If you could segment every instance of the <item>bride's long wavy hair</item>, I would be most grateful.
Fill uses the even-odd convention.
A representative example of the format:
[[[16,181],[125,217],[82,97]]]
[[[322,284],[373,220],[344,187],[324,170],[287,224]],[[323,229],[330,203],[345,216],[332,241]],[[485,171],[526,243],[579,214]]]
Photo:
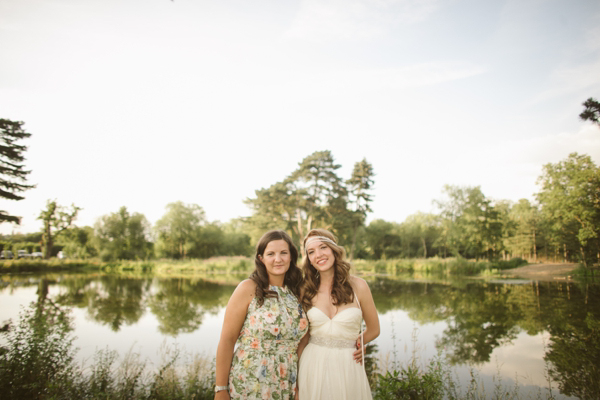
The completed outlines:
[[[269,289],[269,278],[265,264],[258,258],[263,256],[267,246],[271,241],[279,240],[283,240],[288,244],[291,258],[289,268],[285,274],[284,279],[284,284],[299,300],[302,283],[302,274],[300,269],[297,265],[298,255],[298,251],[291,238],[285,231],[279,230],[273,230],[264,234],[259,241],[256,248],[255,261],[255,269],[248,278],[254,281],[257,285],[255,294],[260,308],[264,302],[264,298],[277,297],[277,292]]]
[[[304,280],[302,302],[303,307],[307,310],[312,307],[312,300],[316,295],[321,282],[320,275],[315,267],[311,264],[308,256],[306,253],[306,243],[309,238],[315,236],[322,236],[331,239],[335,244],[323,241],[333,252],[335,259],[333,267],[334,269],[334,277],[331,294],[333,300],[333,304],[338,305],[354,302],[353,290],[349,281],[351,264],[345,260],[345,249],[337,244],[337,239],[330,231],[323,229],[313,229],[308,233],[303,242],[304,254],[303,270],[304,274]]]

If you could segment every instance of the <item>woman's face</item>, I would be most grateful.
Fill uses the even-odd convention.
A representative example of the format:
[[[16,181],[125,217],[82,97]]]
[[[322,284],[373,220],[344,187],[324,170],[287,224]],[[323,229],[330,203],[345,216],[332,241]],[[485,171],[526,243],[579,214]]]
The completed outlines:
[[[306,250],[309,260],[312,266],[316,268],[320,273],[327,271],[332,268],[335,262],[335,256],[332,250],[328,245],[320,241],[316,240],[311,242],[307,245]]]
[[[288,243],[282,239],[274,240],[268,243],[262,256],[260,254],[258,258],[262,261],[266,268],[267,272],[270,277],[277,277],[284,276],[290,267],[291,257]]]

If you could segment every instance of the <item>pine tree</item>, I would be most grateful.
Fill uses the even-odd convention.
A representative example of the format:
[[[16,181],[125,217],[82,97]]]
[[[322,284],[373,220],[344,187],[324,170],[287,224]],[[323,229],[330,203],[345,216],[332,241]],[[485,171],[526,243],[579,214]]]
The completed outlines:
[[[23,163],[25,159],[23,153],[27,150],[26,146],[19,144],[20,139],[30,138],[31,134],[24,131],[22,127],[23,122],[0,119],[0,197],[11,200],[22,200],[25,198],[19,194],[36,186],[26,184],[27,175],[32,171],[25,170]],[[10,215],[7,211],[0,210],[0,223],[5,222],[11,222],[19,224],[21,217]]]

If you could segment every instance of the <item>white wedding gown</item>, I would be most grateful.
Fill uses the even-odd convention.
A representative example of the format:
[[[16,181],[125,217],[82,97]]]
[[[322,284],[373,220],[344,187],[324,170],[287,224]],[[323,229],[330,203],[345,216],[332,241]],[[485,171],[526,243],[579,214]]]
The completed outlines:
[[[322,311],[316,307],[312,307],[307,313],[310,325],[310,341],[303,351],[299,362],[298,379],[299,400],[355,400],[372,399],[372,397],[367,378],[363,365],[354,361],[353,353],[356,349],[356,341],[360,334],[362,315],[360,308],[354,307],[343,309],[331,319]]]

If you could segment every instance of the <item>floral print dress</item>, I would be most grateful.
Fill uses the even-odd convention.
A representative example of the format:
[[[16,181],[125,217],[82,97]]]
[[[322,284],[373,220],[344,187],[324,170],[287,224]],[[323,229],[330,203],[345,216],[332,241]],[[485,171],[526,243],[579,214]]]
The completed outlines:
[[[264,298],[264,304],[259,308],[256,297],[251,302],[240,335],[237,341],[229,377],[229,391],[232,399],[293,399],[296,391],[297,371],[297,345],[308,329],[308,322],[300,304],[292,292],[287,287],[270,286],[270,289],[277,292],[278,298]]]

